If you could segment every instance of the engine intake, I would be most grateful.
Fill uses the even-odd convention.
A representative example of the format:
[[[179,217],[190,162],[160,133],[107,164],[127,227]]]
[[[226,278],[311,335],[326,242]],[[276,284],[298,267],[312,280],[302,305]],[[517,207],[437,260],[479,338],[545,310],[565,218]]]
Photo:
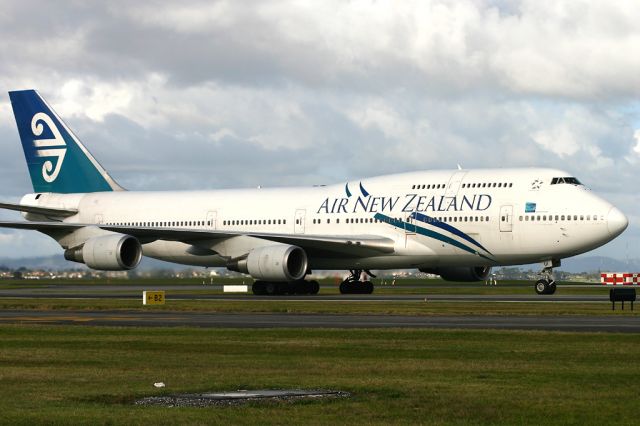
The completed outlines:
[[[66,250],[64,254],[65,259],[72,261],[86,264],[89,268],[100,270],[114,271],[131,270],[138,266],[142,257],[142,248],[140,243],[135,237],[121,234],[113,234],[89,239],[81,246]]]
[[[301,247],[281,244],[269,246],[259,247],[251,250],[245,258],[233,261],[227,265],[228,269],[249,274],[256,279],[268,281],[296,281],[304,278],[306,274],[308,266],[308,260],[305,252]]]
[[[481,267],[449,267],[426,269],[418,269],[422,272],[440,275],[443,280],[448,281],[467,282],[482,281],[486,280],[490,273],[492,267],[483,266]]]

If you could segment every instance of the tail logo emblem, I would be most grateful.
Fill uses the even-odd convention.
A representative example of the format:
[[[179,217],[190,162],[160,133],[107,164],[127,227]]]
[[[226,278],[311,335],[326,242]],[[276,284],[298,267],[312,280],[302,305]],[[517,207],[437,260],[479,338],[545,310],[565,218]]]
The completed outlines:
[[[61,169],[67,149],[65,140],[60,133],[57,127],[49,115],[41,112],[34,115],[31,122],[31,128],[34,136],[41,136],[44,131],[43,123],[47,125],[53,135],[53,139],[35,139],[33,142],[36,149],[36,156],[48,158],[55,157],[56,159],[55,164],[50,160],[45,161],[42,167],[42,176],[45,181],[50,183],[55,181]]]

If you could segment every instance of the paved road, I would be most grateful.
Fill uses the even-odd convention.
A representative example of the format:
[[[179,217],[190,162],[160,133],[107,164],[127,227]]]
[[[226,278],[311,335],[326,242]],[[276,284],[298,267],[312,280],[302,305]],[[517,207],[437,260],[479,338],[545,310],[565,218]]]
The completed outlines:
[[[498,329],[597,332],[617,332],[640,333],[640,317],[636,316],[470,316],[412,316],[390,315],[344,315],[322,314],[231,314],[194,312],[140,311],[58,311],[0,310],[0,323],[22,323],[67,324],[107,326],[186,326],[209,327],[248,328],[389,328],[393,327],[406,328]]]
[[[432,301],[515,302],[608,302],[608,295],[604,293],[600,295],[563,295],[560,289],[557,294],[540,296],[535,294],[532,289],[531,294],[503,295],[436,294],[385,294],[359,295],[321,294],[310,296],[255,296],[251,294],[202,294],[202,291],[222,290],[220,286],[181,286],[177,285],[165,286],[146,286],[126,285],[110,286],[106,285],[92,286],[62,285],[50,285],[48,286],[35,286],[31,288],[7,289],[0,289],[0,298],[28,298],[71,299],[141,299],[143,290],[163,290],[168,292],[166,300],[203,300],[226,301],[263,301],[267,300],[294,301],[386,302],[423,302],[425,298]],[[182,293],[191,291],[195,293]]]

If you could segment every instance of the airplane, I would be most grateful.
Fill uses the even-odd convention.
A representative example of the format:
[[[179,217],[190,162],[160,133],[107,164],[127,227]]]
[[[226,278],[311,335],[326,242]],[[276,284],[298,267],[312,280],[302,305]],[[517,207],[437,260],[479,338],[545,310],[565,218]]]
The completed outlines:
[[[376,277],[370,270],[413,269],[438,275],[446,281],[483,281],[495,266],[541,263],[541,277],[533,286],[538,294],[552,294],[557,290],[552,269],[561,265],[561,259],[588,252],[616,238],[628,227],[628,220],[620,210],[585,187],[578,179],[566,171],[544,168],[466,169],[410,172],[362,179],[327,186],[186,191],[127,191],[113,179],[63,121],[34,89],[8,92],[34,190],[18,203],[0,203],[0,208],[19,211],[26,220],[0,222],[0,227],[38,231],[55,239],[64,251],[64,258],[98,270],[130,270],[136,268],[143,256],[186,265],[227,268],[253,277],[252,293],[261,295],[292,294],[317,294],[319,282],[305,279],[314,270],[349,270],[349,274],[340,285],[341,294],[369,294],[374,286],[365,276]]]

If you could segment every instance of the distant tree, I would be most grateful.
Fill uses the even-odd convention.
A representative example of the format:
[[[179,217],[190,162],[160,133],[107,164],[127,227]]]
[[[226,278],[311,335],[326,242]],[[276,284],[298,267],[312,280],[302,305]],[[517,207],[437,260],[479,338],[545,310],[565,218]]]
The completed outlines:
[[[14,270],[13,277],[15,279],[23,279],[23,275],[22,271],[18,270],[16,270],[15,272]]]

